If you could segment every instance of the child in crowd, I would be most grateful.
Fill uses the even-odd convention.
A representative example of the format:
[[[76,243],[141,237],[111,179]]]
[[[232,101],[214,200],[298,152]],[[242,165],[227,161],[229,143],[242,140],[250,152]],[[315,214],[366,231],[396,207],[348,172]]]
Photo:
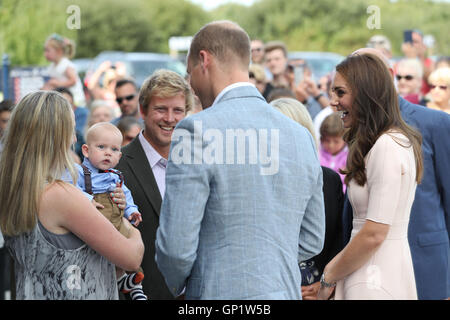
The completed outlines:
[[[345,176],[339,172],[339,169],[344,169],[346,165],[346,161],[348,153],[348,149],[344,139],[343,141],[344,129],[343,124],[341,119],[339,113],[335,112],[326,117],[323,121],[320,128],[320,142],[321,144],[319,152],[320,165],[333,169],[340,175],[343,185],[343,191],[345,194],[346,186],[344,180]]]
[[[74,98],[74,102],[76,106],[85,106],[85,97],[82,84],[77,72],[74,64],[69,60],[75,55],[75,46],[74,42],[57,34],[53,34],[46,39],[44,53],[45,57],[51,64],[48,69],[50,78],[44,85],[42,89],[45,90],[53,90],[58,87],[64,87],[69,89],[72,93]]]
[[[123,183],[123,175],[117,170],[113,169],[119,162],[121,155],[122,134],[115,126],[107,122],[101,122],[91,127],[86,134],[86,143],[82,147],[82,151],[85,158],[81,166],[77,166],[79,175],[77,184],[80,189],[93,196],[94,201],[101,204],[104,208],[98,210],[127,238],[129,231],[124,225],[122,219],[124,216],[136,226],[142,221],[142,217],[133,201],[130,190]],[[132,300],[148,300],[143,292],[141,283],[144,277],[142,270],[135,272],[125,273],[122,269],[116,268],[119,290],[125,293],[130,293]],[[109,193],[116,187],[117,183],[120,183],[126,197],[127,206],[123,211],[111,200]]]

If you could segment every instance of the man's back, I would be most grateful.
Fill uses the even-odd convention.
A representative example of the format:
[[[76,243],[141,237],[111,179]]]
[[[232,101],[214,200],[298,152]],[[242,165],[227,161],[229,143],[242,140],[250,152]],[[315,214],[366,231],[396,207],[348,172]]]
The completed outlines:
[[[167,187],[161,215],[161,221],[157,242],[157,262],[169,285],[179,289],[187,278],[186,299],[301,299],[301,278],[297,261],[308,259],[321,251],[324,237],[324,214],[322,184],[322,173],[314,146],[314,142],[307,130],[270,107],[253,87],[241,87],[227,92],[215,106],[182,121],[176,129],[203,135],[202,147],[195,149],[195,134],[192,154],[196,155],[198,164],[176,164],[176,144],[173,144],[166,179]],[[180,239],[169,242],[170,235],[180,235]],[[174,253],[179,253],[177,257],[168,258]]]
[[[450,145],[447,138],[450,134],[450,117],[442,112],[435,112],[421,106],[414,105],[401,98],[399,99],[402,116],[408,124],[414,126],[421,132],[423,140],[422,147],[424,162],[424,173],[422,182],[418,185],[411,213],[408,235],[413,260],[419,299],[443,299],[450,296],[449,242],[450,210],[450,181],[449,177],[450,171]]]

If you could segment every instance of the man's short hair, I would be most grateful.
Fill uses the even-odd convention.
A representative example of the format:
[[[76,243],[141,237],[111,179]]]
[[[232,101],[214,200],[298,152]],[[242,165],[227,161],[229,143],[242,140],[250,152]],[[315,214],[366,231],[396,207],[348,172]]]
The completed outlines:
[[[247,33],[237,24],[233,22],[223,20],[225,21],[215,21],[205,25],[197,32],[192,41],[189,52],[189,59],[195,64],[198,62],[200,50],[205,50],[210,53],[220,61],[226,64],[234,57],[237,57],[244,66],[248,67],[251,55],[250,44],[250,39]]]
[[[286,45],[281,41],[269,41],[265,46],[265,54],[266,54],[274,50],[278,49],[282,50],[285,57],[287,58],[288,53]]]
[[[156,96],[163,98],[169,98],[182,93],[185,97],[186,107],[186,112],[192,108],[193,104],[193,95],[190,87],[186,80],[182,76],[175,72],[165,69],[161,69],[156,71],[148,78],[144,82],[139,93],[139,102],[141,110],[147,112],[148,107],[153,97]]]
[[[116,89],[117,89],[124,85],[129,84],[133,85],[137,92],[138,88],[138,87],[136,83],[131,79],[121,79],[116,82],[115,90]]]
[[[15,105],[14,104],[12,100],[8,100],[8,99],[0,102],[0,113],[3,112],[7,111],[12,112],[13,109]]]

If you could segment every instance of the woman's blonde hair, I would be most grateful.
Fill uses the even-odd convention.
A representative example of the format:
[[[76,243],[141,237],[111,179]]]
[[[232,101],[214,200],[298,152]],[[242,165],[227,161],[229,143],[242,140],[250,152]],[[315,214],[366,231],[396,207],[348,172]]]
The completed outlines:
[[[316,145],[316,149],[318,150],[317,142],[314,131],[314,127],[312,119],[308,111],[304,105],[296,99],[290,98],[280,98],[269,102],[273,107],[291,119],[303,126],[309,131],[312,136],[314,140]]]
[[[74,41],[68,38],[62,36],[58,34],[54,33],[48,37],[46,41],[50,44],[55,48],[60,49],[63,51],[64,56],[68,58],[68,59],[72,59],[75,55],[76,46]]]
[[[432,84],[439,82],[444,82],[448,87],[450,84],[450,68],[446,67],[443,68],[435,69],[430,75],[428,79],[428,82]]]
[[[73,140],[75,123],[72,109],[68,101],[60,94],[54,91],[38,91],[29,94],[22,98],[12,113],[8,128],[5,134],[4,147],[0,160],[0,225],[3,235],[13,236],[30,231],[34,228],[37,222],[37,215],[40,204],[40,199],[46,185],[60,181],[67,169],[75,182],[76,176],[70,151],[71,144]]]

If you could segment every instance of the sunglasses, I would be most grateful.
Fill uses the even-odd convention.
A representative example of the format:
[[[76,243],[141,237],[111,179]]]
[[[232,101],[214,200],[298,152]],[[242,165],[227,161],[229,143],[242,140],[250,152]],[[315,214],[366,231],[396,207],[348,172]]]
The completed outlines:
[[[120,97],[116,98],[116,102],[119,104],[121,104],[124,99],[128,101],[132,100],[136,95],[134,94],[130,95],[124,97]]]
[[[443,85],[440,86],[430,85],[430,88],[433,89],[438,88],[442,90],[447,90],[448,87]]]
[[[408,81],[409,81],[415,78],[413,77],[415,76],[409,75],[404,76],[398,75],[396,75],[396,79],[399,81],[403,78]]]

